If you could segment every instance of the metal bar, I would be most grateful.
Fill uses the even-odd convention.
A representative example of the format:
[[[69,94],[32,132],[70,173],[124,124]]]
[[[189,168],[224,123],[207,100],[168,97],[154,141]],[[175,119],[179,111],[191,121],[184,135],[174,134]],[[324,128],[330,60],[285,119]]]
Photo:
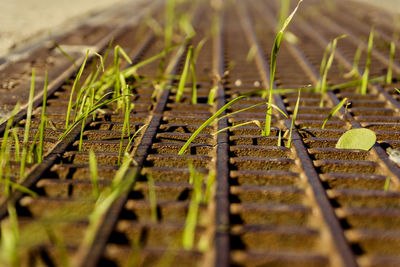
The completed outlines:
[[[229,149],[228,138],[228,132],[225,131],[217,135],[216,173],[216,191],[215,200],[216,202],[215,217],[216,230],[215,235],[215,253],[214,266],[230,266],[230,238],[229,234],[230,224],[229,182],[229,158],[228,153]],[[216,76],[222,78],[224,74],[224,41],[223,37],[224,21],[224,11],[220,10],[218,13],[219,19],[218,32],[213,40],[213,71]],[[225,105],[225,93],[224,86],[221,81],[215,81],[215,86],[218,86],[216,104],[218,110]],[[227,117],[218,121],[218,130],[226,128],[228,125]]]

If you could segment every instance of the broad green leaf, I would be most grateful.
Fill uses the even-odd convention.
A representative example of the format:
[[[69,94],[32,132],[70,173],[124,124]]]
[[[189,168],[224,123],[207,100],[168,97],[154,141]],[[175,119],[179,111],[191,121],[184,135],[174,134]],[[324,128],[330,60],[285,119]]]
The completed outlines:
[[[356,129],[352,129],[347,131],[341,136],[336,145],[336,148],[341,149],[356,149],[365,150],[367,151],[374,145],[376,141],[376,137],[375,133],[371,130],[364,128],[360,128]]]

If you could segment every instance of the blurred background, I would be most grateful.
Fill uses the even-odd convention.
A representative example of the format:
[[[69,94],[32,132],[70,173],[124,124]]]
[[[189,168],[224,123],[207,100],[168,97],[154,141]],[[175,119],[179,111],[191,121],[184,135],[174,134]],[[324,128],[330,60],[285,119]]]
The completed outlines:
[[[0,58],[6,55],[13,49],[19,48],[29,43],[33,43],[41,37],[49,36],[57,30],[70,26],[77,23],[86,17],[106,9],[110,9],[128,2],[147,1],[149,0],[0,0]],[[400,14],[400,0],[355,0],[366,3],[386,9],[392,12],[396,12]]]

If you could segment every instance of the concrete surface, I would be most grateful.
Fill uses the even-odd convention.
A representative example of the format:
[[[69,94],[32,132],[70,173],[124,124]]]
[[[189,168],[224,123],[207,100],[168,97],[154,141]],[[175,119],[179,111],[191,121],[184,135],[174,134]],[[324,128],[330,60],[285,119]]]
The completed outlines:
[[[368,3],[368,4],[376,6],[386,10],[390,12],[396,13],[400,14],[400,0],[355,0],[364,3]]]
[[[33,39],[37,39],[38,37],[48,35],[65,25],[78,21],[93,13],[109,8],[130,0],[0,0],[0,57],[6,55],[11,49],[20,47],[23,44],[29,43]]]

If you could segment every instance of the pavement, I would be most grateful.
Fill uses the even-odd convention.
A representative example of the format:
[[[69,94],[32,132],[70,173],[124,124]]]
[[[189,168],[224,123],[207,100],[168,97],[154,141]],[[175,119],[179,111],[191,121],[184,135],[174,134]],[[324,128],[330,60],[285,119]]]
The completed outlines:
[[[103,10],[109,9],[127,2],[132,2],[132,0],[0,0],[0,58],[13,50],[20,48],[41,38],[47,37],[56,32],[72,24],[75,24],[84,19]]]

